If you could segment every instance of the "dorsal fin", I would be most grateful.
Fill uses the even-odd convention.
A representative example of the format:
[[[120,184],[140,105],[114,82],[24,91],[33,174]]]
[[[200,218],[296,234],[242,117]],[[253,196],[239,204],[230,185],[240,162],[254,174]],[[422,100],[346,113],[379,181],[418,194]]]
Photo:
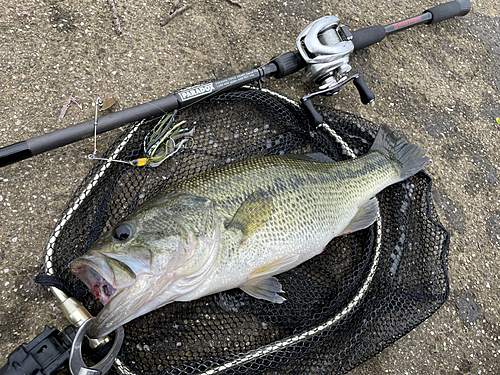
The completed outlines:
[[[322,153],[317,152],[317,153],[296,154],[289,154],[286,156],[313,162],[328,163],[334,162],[335,161],[328,156]]]

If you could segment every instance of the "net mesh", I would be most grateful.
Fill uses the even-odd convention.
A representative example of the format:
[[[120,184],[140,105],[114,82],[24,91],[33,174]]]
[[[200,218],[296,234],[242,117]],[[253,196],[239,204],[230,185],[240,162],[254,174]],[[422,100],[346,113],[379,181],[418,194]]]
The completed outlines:
[[[145,374],[229,373],[240,374],[315,373],[319,374],[344,373],[372,357],[422,322],[441,306],[448,296],[447,257],[449,235],[439,222],[430,194],[431,178],[421,172],[405,181],[391,186],[378,194],[380,219],[367,229],[333,239],[324,253],[277,277],[286,292],[287,303],[275,304],[253,298],[239,290],[230,290],[189,302],[172,303],[125,324],[125,339],[114,372]],[[354,115],[329,108],[318,108],[326,126],[310,130],[305,114],[296,104],[277,94],[253,89],[243,89],[219,95],[179,111],[178,118],[195,127],[194,142],[157,168],[131,166],[119,163],[97,162],[74,194],[48,242],[40,275],[51,275],[52,285],[63,287],[84,304],[94,316],[101,310],[101,304],[69,270],[67,263],[88,251],[100,234],[109,229],[139,205],[171,184],[233,162],[275,154],[321,152],[338,161],[368,152],[377,130],[375,125]],[[103,156],[127,161],[143,157],[143,139],[160,119],[154,118],[129,126]]]

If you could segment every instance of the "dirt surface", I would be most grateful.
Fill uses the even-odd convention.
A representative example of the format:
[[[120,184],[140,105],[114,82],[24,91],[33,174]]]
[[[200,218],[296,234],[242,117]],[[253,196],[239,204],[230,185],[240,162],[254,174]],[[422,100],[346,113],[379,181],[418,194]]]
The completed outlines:
[[[433,195],[441,221],[451,233],[449,261],[450,298],[439,311],[409,334],[351,373],[357,374],[500,374],[500,209],[499,198],[500,154],[498,150],[500,125],[494,120],[500,116],[500,11],[495,0],[475,0],[470,15],[435,25],[419,27],[389,37],[377,45],[353,55],[351,62],[354,71],[362,74],[377,97],[375,106],[362,106],[354,87],[347,87],[336,97],[322,100],[325,104],[358,114],[377,123],[386,123],[426,149],[434,162],[425,169],[434,179]],[[163,28],[158,25],[168,14],[172,3],[149,0],[116,2],[123,35],[116,35],[108,1],[3,0],[0,8],[0,147],[88,120],[93,116],[92,102],[97,98],[117,98],[114,111],[156,99],[184,86],[205,79],[218,78],[245,71],[267,62],[274,56],[295,49],[295,38],[306,25],[323,15],[334,14],[353,30],[376,24],[386,24],[415,15],[437,3],[433,0],[408,2],[380,0],[344,2],[331,1],[239,0],[241,7],[224,0],[192,0],[192,7]],[[87,140],[0,169],[0,358],[4,359],[17,346],[34,338],[46,324],[62,328],[67,325],[50,293],[33,282],[40,266],[44,245],[67,201],[90,167],[85,157],[93,148],[91,141]],[[282,80],[267,80],[266,85],[297,99],[309,92],[310,88],[296,74]],[[84,109],[72,104],[62,122],[58,122],[60,111],[71,94]],[[115,134],[99,137],[100,151],[104,150]]]

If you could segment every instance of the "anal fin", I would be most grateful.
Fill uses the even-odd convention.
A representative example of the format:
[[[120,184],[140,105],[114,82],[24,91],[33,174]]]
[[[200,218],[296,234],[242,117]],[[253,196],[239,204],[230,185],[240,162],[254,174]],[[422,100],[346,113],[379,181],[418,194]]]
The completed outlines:
[[[261,277],[257,278],[254,278],[250,280],[245,284],[240,287],[243,291],[251,296],[256,298],[266,300],[275,303],[283,303],[286,299],[281,296],[277,294],[283,292],[282,287],[278,280],[274,277]]]
[[[359,207],[358,211],[350,222],[341,234],[349,234],[356,231],[367,228],[376,221],[378,214],[379,210],[378,206],[378,202],[376,198],[372,198]]]

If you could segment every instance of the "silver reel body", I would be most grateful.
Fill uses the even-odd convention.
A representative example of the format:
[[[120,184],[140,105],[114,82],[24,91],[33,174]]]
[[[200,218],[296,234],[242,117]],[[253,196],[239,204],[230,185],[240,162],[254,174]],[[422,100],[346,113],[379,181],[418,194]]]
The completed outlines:
[[[349,55],[354,49],[354,45],[352,41],[352,35],[344,25],[340,25],[340,21],[338,17],[334,16],[326,16],[315,21],[308,25],[299,35],[296,42],[299,52],[308,65],[307,65],[303,79],[308,82],[313,82],[319,85],[321,90],[337,84],[342,81],[351,68],[349,64]]]

